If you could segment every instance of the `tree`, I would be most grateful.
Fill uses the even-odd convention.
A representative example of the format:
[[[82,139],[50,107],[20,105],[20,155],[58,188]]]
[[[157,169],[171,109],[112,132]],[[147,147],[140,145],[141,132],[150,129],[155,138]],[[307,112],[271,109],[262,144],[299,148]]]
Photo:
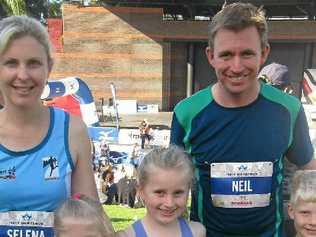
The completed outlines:
[[[0,0],[1,8],[2,8],[1,15],[2,17],[10,15],[24,15],[27,13],[27,9],[26,4],[24,0]],[[3,14],[5,15],[2,15]]]
[[[49,2],[48,11],[48,17],[51,18],[61,18],[62,16],[61,7],[62,1],[52,0]]]

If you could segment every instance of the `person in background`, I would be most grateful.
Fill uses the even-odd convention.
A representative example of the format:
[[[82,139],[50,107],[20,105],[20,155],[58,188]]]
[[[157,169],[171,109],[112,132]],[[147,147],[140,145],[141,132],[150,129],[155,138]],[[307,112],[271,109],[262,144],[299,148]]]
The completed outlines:
[[[152,136],[150,134],[150,126],[146,119],[143,119],[140,124],[139,127],[140,134],[141,140],[141,148],[144,149],[145,147],[146,139],[149,142],[152,138]]]
[[[266,83],[270,84],[274,87],[279,89],[289,94],[294,94],[294,92],[293,88],[291,84],[289,72],[288,67],[285,65],[273,62],[273,63],[267,65],[263,67],[259,73],[258,77]]]
[[[88,197],[84,195],[79,194],[75,194],[72,198],[70,198],[63,203],[55,212],[54,217],[54,227],[55,237],[85,237],[89,236],[98,237],[114,237],[114,230],[111,222],[109,218],[105,213],[101,205],[95,200]]]
[[[296,230],[296,237],[309,237],[316,236],[316,170],[310,170],[306,171],[298,170],[293,177],[293,180],[291,184],[291,194],[290,201],[288,207],[288,213],[290,218],[294,220],[294,225]],[[287,235],[290,237],[295,235]]]
[[[48,34],[46,28],[41,23],[34,19],[26,16],[12,16],[0,20],[0,90],[5,106],[0,112],[0,220],[7,220],[9,223],[1,223],[0,230],[5,232],[7,228],[14,233],[18,231],[21,236],[27,236],[30,231],[35,231],[38,236],[51,237],[53,231],[52,227],[53,211],[72,194],[79,192],[97,200],[97,193],[92,170],[90,145],[86,126],[80,118],[71,116],[62,110],[44,106],[41,100],[41,94],[46,84],[53,66],[52,53]],[[22,217],[29,221],[20,222]]]
[[[283,218],[282,193],[283,167],[283,160],[284,156],[302,169],[316,169],[316,162],[313,158],[313,147],[310,140],[308,126],[303,107],[298,99],[258,80],[258,72],[268,57],[270,50],[268,42],[268,28],[263,9],[248,3],[238,3],[226,4],[212,19],[209,30],[209,44],[206,50],[206,55],[210,64],[215,70],[217,82],[178,103],[174,110],[171,131],[171,143],[184,147],[193,158],[195,166],[196,182],[192,190],[191,219],[203,223],[207,230],[207,236],[225,237],[239,236],[281,237],[285,236],[282,226]]]
[[[144,218],[135,222],[131,226],[124,230],[117,233],[118,237],[154,236],[193,237],[204,237],[206,233],[204,226],[197,222],[191,222],[184,219],[183,215],[186,211],[189,193],[193,179],[193,166],[191,160],[183,150],[175,146],[171,146],[168,148],[158,148],[153,150],[148,153],[140,164],[138,168],[137,185],[138,189],[137,191],[139,196],[143,201],[147,210]]]

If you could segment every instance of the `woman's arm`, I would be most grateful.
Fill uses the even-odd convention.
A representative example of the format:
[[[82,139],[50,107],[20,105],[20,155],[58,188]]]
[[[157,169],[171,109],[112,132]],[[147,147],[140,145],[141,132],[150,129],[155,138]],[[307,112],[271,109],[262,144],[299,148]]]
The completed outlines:
[[[88,196],[97,200],[98,198],[93,172],[92,165],[91,149],[90,140],[88,134],[87,128],[82,120],[78,117],[70,116],[69,135],[69,147],[70,151],[73,161],[74,165],[74,169],[72,173],[71,182],[71,194],[79,193],[84,194]]]

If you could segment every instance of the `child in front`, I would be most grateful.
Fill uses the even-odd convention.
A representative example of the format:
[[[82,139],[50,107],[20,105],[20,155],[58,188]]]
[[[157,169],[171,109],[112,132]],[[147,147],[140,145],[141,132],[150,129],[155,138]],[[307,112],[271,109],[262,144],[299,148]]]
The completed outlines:
[[[75,194],[73,197],[67,200],[55,211],[54,216],[54,227],[55,237],[114,237],[114,231],[112,225],[110,221],[99,202],[81,194]]]
[[[173,145],[168,148],[161,148],[155,149],[148,153],[138,167],[137,182],[137,191],[139,196],[144,202],[146,209],[146,215],[142,220],[138,220],[125,230],[117,233],[118,237],[162,237],[202,237],[206,236],[206,232],[204,226],[197,222],[186,221],[183,215],[186,210],[189,193],[193,178],[193,169],[192,162],[183,150]]]
[[[288,206],[288,213],[290,218],[294,220],[294,225],[297,233],[296,237],[316,237],[316,170],[297,170],[293,178],[291,193],[290,202]]]

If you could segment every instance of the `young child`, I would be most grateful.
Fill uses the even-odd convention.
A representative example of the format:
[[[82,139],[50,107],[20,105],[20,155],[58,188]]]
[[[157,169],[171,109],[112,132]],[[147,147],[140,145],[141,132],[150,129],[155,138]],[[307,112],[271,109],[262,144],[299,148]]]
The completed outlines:
[[[55,237],[114,237],[114,231],[111,223],[109,219],[106,215],[99,202],[80,194],[76,194],[73,198],[67,200],[55,211],[54,216],[54,225]]]
[[[206,236],[206,231],[203,225],[197,222],[189,222],[182,217],[186,210],[188,197],[193,177],[193,169],[192,162],[182,149],[172,146],[168,148],[163,148],[155,149],[148,153],[138,167],[137,184],[137,193],[144,203],[147,211],[145,217],[141,220],[137,221],[125,230],[117,233],[118,237],[162,237],[202,237]]]
[[[316,236],[316,170],[298,170],[293,177],[291,194],[290,201],[288,208],[288,213],[290,218],[294,220],[294,225],[297,233],[296,237],[309,237]]]

